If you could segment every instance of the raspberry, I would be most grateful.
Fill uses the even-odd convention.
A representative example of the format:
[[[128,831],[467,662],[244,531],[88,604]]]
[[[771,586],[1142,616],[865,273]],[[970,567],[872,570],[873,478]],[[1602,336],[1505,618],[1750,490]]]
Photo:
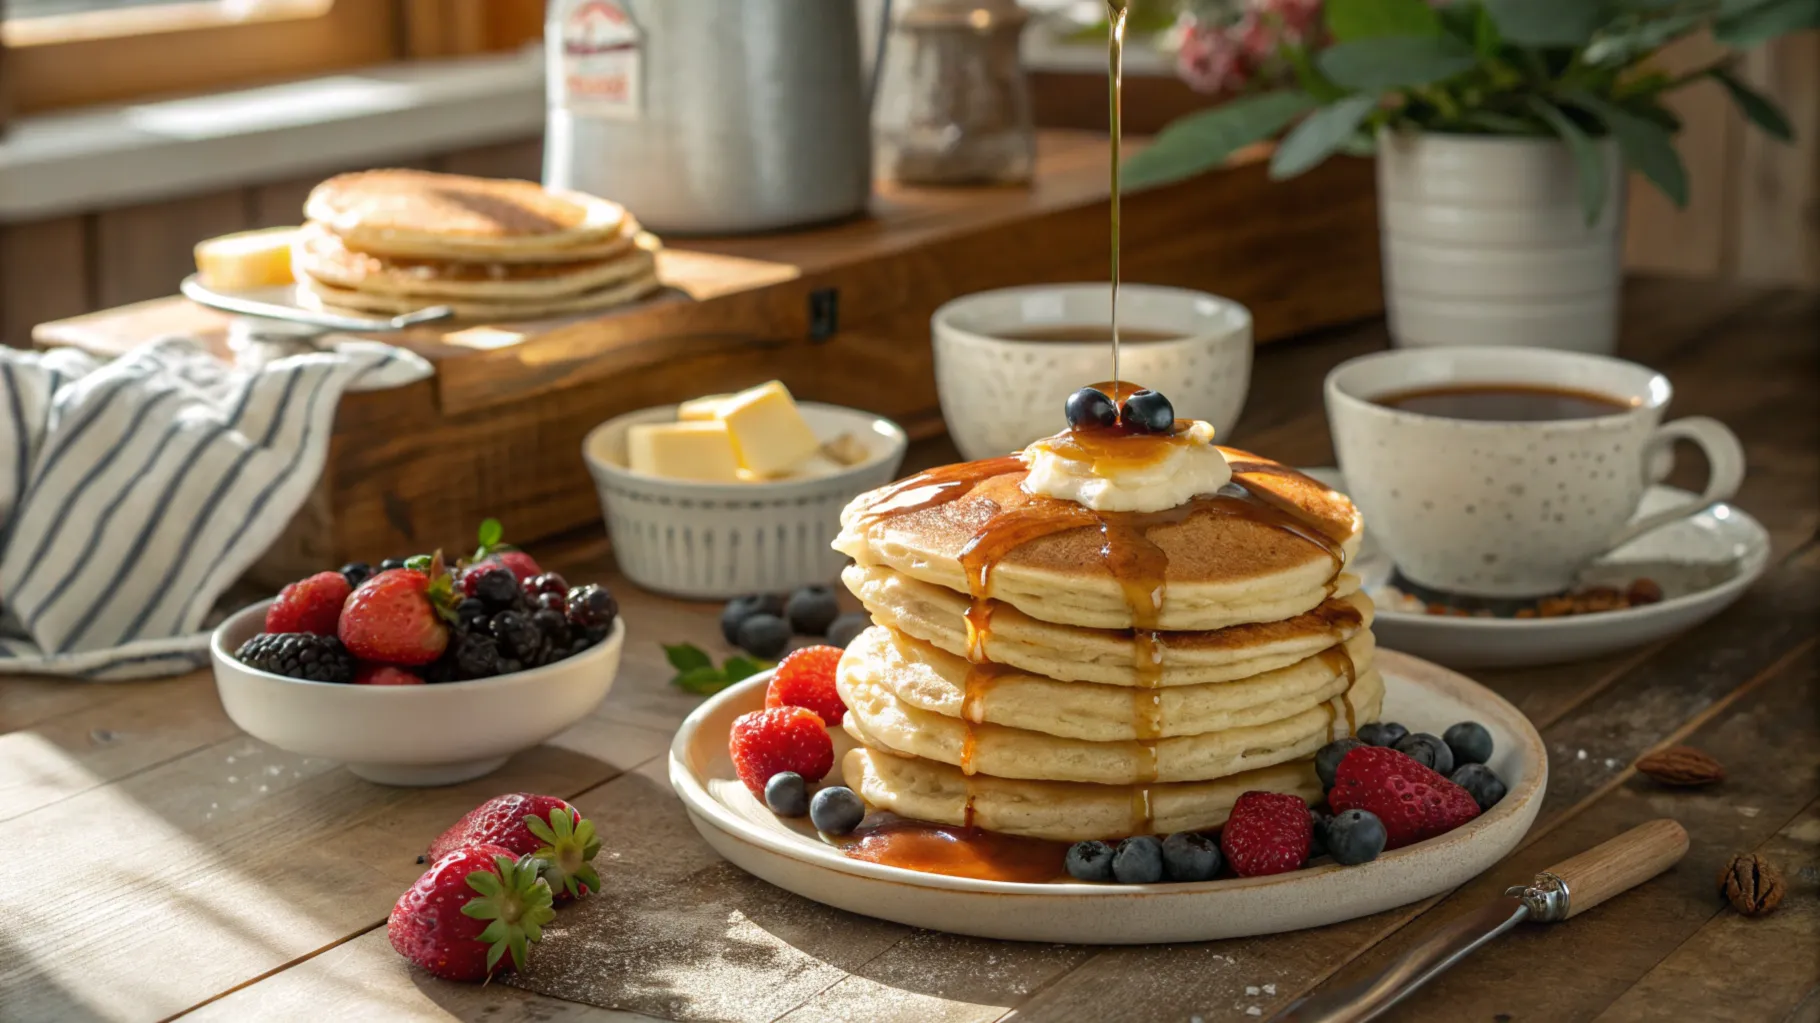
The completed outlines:
[[[778,666],[767,688],[765,702],[767,708],[790,706],[806,708],[814,712],[830,727],[838,726],[843,720],[846,708],[836,688],[836,670],[844,651],[833,646],[811,646],[792,652]]]
[[[418,675],[404,669],[391,665],[372,663],[363,663],[357,667],[353,680],[355,684],[376,685],[407,685],[424,684],[424,679]]]
[[[741,780],[755,796],[761,797],[769,779],[780,772],[793,771],[809,782],[820,781],[833,767],[833,746],[822,719],[812,711],[798,707],[780,707],[745,714],[736,719],[731,727],[729,752]]]
[[[1308,859],[1312,835],[1312,820],[1307,804],[1298,796],[1258,791],[1243,793],[1236,802],[1220,834],[1220,850],[1236,873],[1244,877],[1282,873],[1300,869]]]
[[[342,606],[352,589],[341,572],[329,571],[319,573],[284,587],[266,614],[264,631],[268,633],[307,633],[335,636]]]

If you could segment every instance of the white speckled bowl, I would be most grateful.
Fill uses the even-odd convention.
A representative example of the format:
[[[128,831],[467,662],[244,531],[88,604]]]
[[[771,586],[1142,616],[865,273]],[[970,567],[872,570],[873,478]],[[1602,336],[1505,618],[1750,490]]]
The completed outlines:
[[[213,632],[210,647],[219,696],[231,721],[255,738],[294,753],[344,762],[354,774],[381,784],[401,786],[449,785],[479,777],[501,767],[510,755],[543,742],[585,717],[604,699],[616,678],[625,632],[624,618],[617,620],[608,638],[582,653],[547,666],[492,678],[429,685],[383,686],[324,683],[295,679],[249,668],[231,654],[262,629],[269,600],[234,613]]]
[[[839,513],[855,496],[894,480],[909,441],[899,425],[868,412],[813,402],[797,403],[806,421],[824,443],[848,433],[869,449],[867,460],[832,475],[780,482],[729,484],[659,478],[635,473],[627,467],[627,433],[631,425],[674,420],[676,405],[659,406],[622,415],[597,426],[584,440],[583,455],[596,484],[619,568],[640,587],[675,596],[699,599],[723,599],[746,594],[785,592],[803,585],[831,583],[848,559],[828,547],[839,530]]]
[[[729,729],[736,716],[762,707],[768,672],[723,691],[689,715],[670,747],[670,780],[699,832],[720,855],[766,881],[830,906],[914,926],[990,938],[1033,941],[1109,944],[1215,940],[1315,927],[1365,916],[1448,890],[1492,867],[1517,846],[1540,809],[1547,779],[1547,757],[1541,738],[1521,712],[1496,694],[1463,676],[1405,655],[1379,650],[1376,663],[1386,682],[1384,718],[1437,734],[1458,720],[1479,720],[1495,738],[1491,766],[1508,782],[1509,792],[1495,807],[1453,832],[1382,855],[1366,865],[1344,867],[1329,863],[1275,876],[1171,884],[1013,883],[951,877],[851,859],[819,837],[804,820],[779,819],[754,798],[734,774],[727,749]],[[843,729],[834,729],[835,763],[853,745]]]
[[[958,450],[969,460],[1003,455],[1064,428],[1063,407],[1068,395],[1080,388],[1111,377],[1111,345],[1103,343],[1005,340],[1002,332],[1108,323],[1111,312],[1108,284],[1036,284],[976,293],[949,301],[934,313],[931,320],[938,391],[945,421]],[[1212,422],[1223,443],[1240,415],[1248,389],[1252,354],[1252,321],[1248,309],[1230,300],[1189,289],[1127,283],[1120,288],[1120,326],[1181,334],[1168,340],[1121,343],[1121,378],[1163,391],[1179,416]]]

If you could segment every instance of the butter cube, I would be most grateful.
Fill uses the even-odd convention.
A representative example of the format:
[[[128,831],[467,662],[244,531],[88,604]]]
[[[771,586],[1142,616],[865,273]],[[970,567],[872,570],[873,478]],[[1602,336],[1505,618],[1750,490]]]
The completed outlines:
[[[632,471],[657,477],[714,482],[737,482],[739,468],[732,437],[725,423],[715,421],[636,424],[628,430],[628,462]]]
[[[681,403],[678,407],[677,417],[679,421],[700,421],[716,419],[721,405],[733,396],[727,394],[717,394],[704,396]]]
[[[291,246],[299,230],[290,226],[227,234],[198,243],[194,250],[195,260],[203,284],[212,289],[228,291],[289,284],[294,280],[291,259]]]
[[[740,466],[763,476],[779,475],[820,450],[819,440],[803,418],[789,393],[780,382],[775,380],[733,395],[719,406],[719,417],[730,432]]]

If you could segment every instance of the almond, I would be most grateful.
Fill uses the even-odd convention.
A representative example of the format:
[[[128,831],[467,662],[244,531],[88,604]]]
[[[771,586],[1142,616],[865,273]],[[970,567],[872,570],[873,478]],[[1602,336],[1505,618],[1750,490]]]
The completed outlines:
[[[1703,751],[1687,746],[1675,746],[1649,753],[1634,764],[1638,771],[1658,782],[1667,785],[1688,787],[1712,784],[1725,779],[1725,770],[1718,761]]]
[[[1758,855],[1740,853],[1732,857],[1721,872],[1719,879],[1719,890],[1739,912],[1747,916],[1758,916],[1770,913],[1778,906],[1784,895],[1785,885],[1782,876],[1775,866]]]

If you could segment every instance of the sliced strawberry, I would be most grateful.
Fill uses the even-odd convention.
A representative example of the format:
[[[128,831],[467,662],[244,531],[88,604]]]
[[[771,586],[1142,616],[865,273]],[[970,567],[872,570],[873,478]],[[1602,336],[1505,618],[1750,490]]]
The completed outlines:
[[[268,633],[306,633],[335,636],[341,610],[352,589],[341,572],[325,571],[285,586],[267,610],[264,631]]]
[[[1336,812],[1356,808],[1371,812],[1382,821],[1387,834],[1386,849],[1395,849],[1440,835],[1478,816],[1481,810],[1470,794],[1462,787],[1402,753],[1386,747],[1364,746],[1348,751],[1335,770],[1335,784],[1328,794],[1328,805]]]
[[[399,953],[439,978],[476,983],[507,967],[524,969],[529,944],[541,940],[541,927],[554,918],[551,889],[538,875],[535,858],[519,861],[503,846],[479,845],[442,856],[398,899],[387,921],[388,938]],[[511,963],[503,962],[509,951]]]
[[[798,707],[779,707],[745,714],[736,719],[731,728],[729,751],[739,777],[754,795],[762,796],[766,784],[773,775],[791,770],[811,784],[823,778],[833,766],[832,741],[821,718],[812,711]]]
[[[1261,791],[1243,793],[1236,802],[1220,834],[1220,849],[1236,873],[1245,877],[1282,873],[1300,869],[1307,862],[1312,838],[1312,819],[1307,805],[1299,796]]]
[[[776,669],[766,691],[765,705],[768,709],[783,706],[803,707],[816,713],[828,727],[838,726],[842,721],[847,709],[836,687],[836,670],[844,651],[837,647],[821,645],[802,648],[787,655]]]

